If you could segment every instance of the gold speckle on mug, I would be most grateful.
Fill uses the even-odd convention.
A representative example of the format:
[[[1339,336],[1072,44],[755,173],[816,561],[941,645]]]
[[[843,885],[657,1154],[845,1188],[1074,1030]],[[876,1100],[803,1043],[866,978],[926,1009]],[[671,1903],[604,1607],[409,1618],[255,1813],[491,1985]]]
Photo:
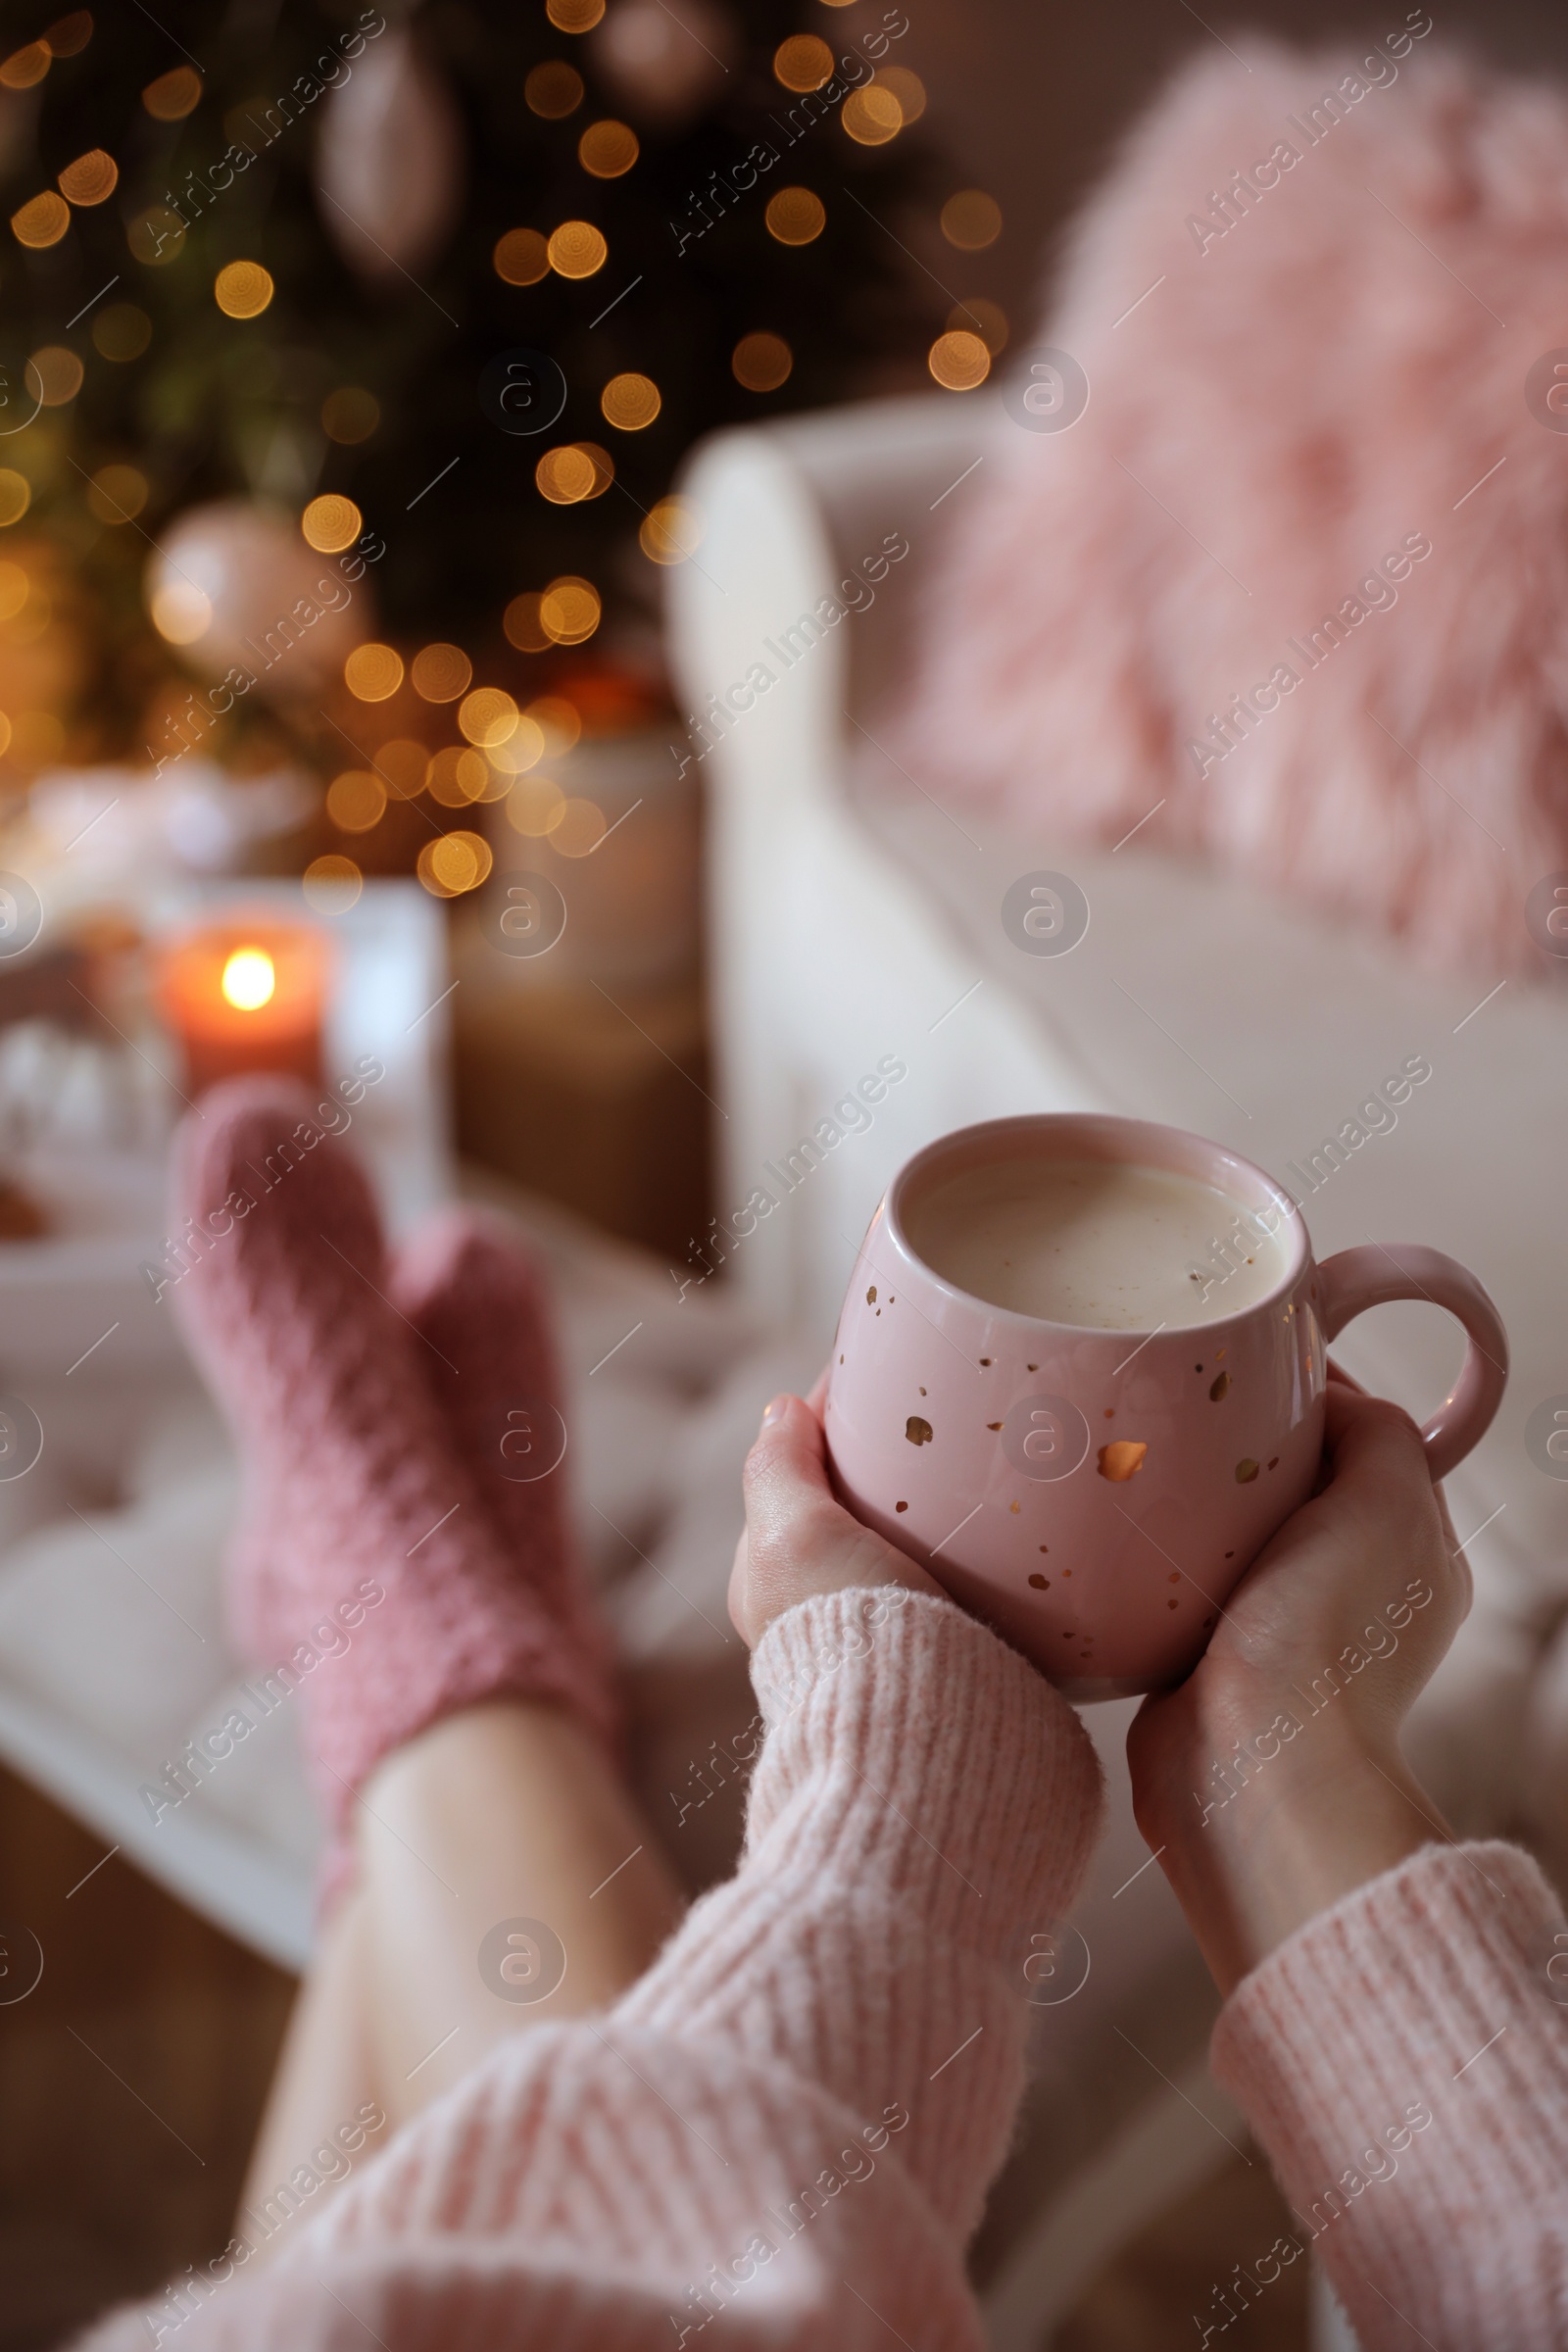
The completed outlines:
[[[1017,1500],[1013,1500],[1009,1506],[1010,1513],[1015,1515],[1019,1513],[1021,1508],[1020,1504]]]
[[[1063,1576],[1069,1578],[1072,1576],[1073,1572],[1070,1568],[1062,1571]]]
[[[1201,1363],[1198,1363],[1195,1367],[1195,1371],[1200,1375],[1204,1368]]]
[[[1279,1457],[1275,1456],[1270,1459],[1266,1466],[1270,1471],[1278,1466]]]
[[[988,1367],[992,1364],[993,1359],[989,1357],[983,1357],[978,1360],[982,1367]]]
[[[876,1287],[873,1285],[868,1288],[866,1295],[866,1302],[871,1304],[875,1303],[877,1297]]]
[[[1031,1362],[1026,1365],[1026,1369],[1032,1373],[1037,1372],[1039,1368],[1038,1364]]]
[[[927,1394],[926,1388],[922,1386],[919,1389],[918,1393],[923,1396]]]
[[[906,1441],[918,1446],[931,1441],[934,1434],[930,1423],[922,1417],[910,1416],[906,1419]],[[1255,1463],[1253,1469],[1255,1474]]]
[[[1168,1599],[1167,1604],[1169,1609],[1174,1610],[1178,1607],[1179,1603],[1177,1599],[1173,1597]]]
[[[839,1364],[842,1366],[845,1360],[844,1355],[841,1353],[839,1360]]]
[[[1044,1554],[1049,1552],[1049,1546],[1042,1543],[1039,1547],[1040,1552]]]
[[[1237,1483],[1245,1484],[1253,1482],[1259,1474],[1259,1463],[1250,1457],[1245,1457],[1236,1464],[1235,1475]]]
[[[908,1504],[906,1500],[897,1500],[895,1506],[896,1512],[903,1513],[907,1510]]]
[[[1098,1473],[1111,1483],[1124,1483],[1132,1479],[1141,1469],[1149,1449],[1147,1442],[1115,1441],[1100,1448],[1098,1454]]]
[[[1235,1556],[1234,1550],[1228,1550],[1224,1555],[1227,1560]]]
[[[1215,1622],[1215,1618],[1211,1616],[1203,1619],[1203,1630],[1207,1630],[1213,1626]]]
[[[1049,1590],[1049,1580],[1036,1571],[1029,1576],[1028,1581],[1031,1588],[1042,1591]]]
[[[1180,1582],[1180,1571],[1172,1571],[1168,1578],[1168,1582],[1175,1584]]]
[[[1001,1431],[1004,1425],[1000,1420],[986,1425],[989,1430],[995,1432]]]
[[[1228,1371],[1221,1371],[1210,1385],[1208,1393],[1211,1401],[1220,1402],[1229,1392],[1231,1383]]]
[[[1109,1419],[1114,1417],[1114,1408],[1104,1408],[1102,1418]]]

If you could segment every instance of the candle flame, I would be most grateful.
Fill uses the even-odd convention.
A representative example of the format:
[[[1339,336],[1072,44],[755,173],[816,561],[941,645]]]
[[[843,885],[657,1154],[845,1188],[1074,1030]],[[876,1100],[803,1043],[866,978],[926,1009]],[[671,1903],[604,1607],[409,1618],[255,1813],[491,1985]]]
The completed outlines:
[[[275,971],[271,956],[257,947],[244,947],[231,954],[223,968],[220,985],[223,998],[238,1009],[252,1012],[270,1002],[275,991]]]

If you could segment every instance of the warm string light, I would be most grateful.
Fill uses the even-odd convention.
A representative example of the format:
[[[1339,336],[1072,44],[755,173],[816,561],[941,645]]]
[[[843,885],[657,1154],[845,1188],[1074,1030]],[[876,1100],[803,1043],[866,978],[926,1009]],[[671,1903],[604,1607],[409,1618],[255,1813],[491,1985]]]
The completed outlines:
[[[341,553],[358,539],[364,527],[363,514],[352,500],[338,494],[324,494],[311,501],[301,518],[301,531],[308,544],[318,552],[327,554]]]
[[[928,368],[935,381],[945,389],[961,392],[975,389],[985,381],[990,369],[990,354],[984,341],[976,334],[959,330],[946,332],[933,343],[928,354]]]
[[[330,439],[341,445],[357,445],[368,439],[375,432],[380,420],[380,405],[371,393],[361,387],[343,386],[328,394],[322,404],[320,415],[322,427]]]
[[[438,641],[426,646],[415,657],[410,668],[410,677],[416,692],[426,702],[438,704],[456,701],[466,692],[472,678],[472,664],[461,647]]]
[[[1000,235],[1003,223],[1001,209],[993,197],[977,188],[956,192],[944,204],[940,217],[941,231],[949,243],[962,251],[978,251],[990,246]]]
[[[565,119],[580,105],[585,93],[583,79],[570,65],[562,60],[544,61],[530,70],[524,84],[524,99],[530,110],[542,119],[554,121]]]

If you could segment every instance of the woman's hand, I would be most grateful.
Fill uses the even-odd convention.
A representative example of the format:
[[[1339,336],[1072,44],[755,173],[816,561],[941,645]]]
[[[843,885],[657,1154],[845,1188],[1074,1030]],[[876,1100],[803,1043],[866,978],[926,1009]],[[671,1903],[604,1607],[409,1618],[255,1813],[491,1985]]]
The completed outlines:
[[[1330,1373],[1324,1460],[1330,1483],[1286,1522],[1232,1595],[1205,1656],[1179,1689],[1145,1700],[1128,1738],[1138,1826],[1160,1859],[1223,1991],[1311,1915],[1429,1841],[1449,1835],[1405,1768],[1398,1740],[1405,1715],[1441,1660],[1470,1605],[1471,1581],[1440,1493],[1433,1491],[1418,1431],[1405,1413]]]
[[[835,1500],[827,1478],[823,1430],[815,1404],[824,1384],[819,1383],[811,1403],[786,1394],[769,1403],[743,1474],[747,1524],[737,1545],[729,1592],[730,1618],[753,1648],[774,1617],[812,1594],[849,1589],[896,1586],[940,1595],[938,1583],[906,1554],[858,1522]]]

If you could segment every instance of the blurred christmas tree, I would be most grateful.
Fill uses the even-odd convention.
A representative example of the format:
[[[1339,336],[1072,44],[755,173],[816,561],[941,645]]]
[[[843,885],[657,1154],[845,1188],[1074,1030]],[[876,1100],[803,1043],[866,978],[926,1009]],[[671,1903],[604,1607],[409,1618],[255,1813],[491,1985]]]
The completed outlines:
[[[364,532],[381,634],[408,655],[431,639],[456,647],[477,676],[524,696],[547,684],[555,648],[586,640],[603,603],[606,640],[631,635],[686,524],[660,502],[689,442],[723,421],[847,397],[894,361],[920,366],[938,297],[913,291],[895,227],[922,173],[905,130],[924,101],[897,49],[907,20],[880,0],[440,0],[413,12],[304,0],[162,0],[156,13],[121,4],[36,22],[31,37],[0,63],[0,172],[10,252],[0,264],[0,524],[38,547],[60,597],[75,598],[83,658],[69,749],[140,759],[149,711],[179,660],[210,673],[199,599],[147,617],[146,567],[185,512],[215,501],[251,501],[259,539],[241,510],[227,519],[241,622],[265,633],[300,561],[306,581]],[[270,702],[298,748],[321,728],[311,660],[280,664]],[[361,589],[346,643],[368,634]]]

